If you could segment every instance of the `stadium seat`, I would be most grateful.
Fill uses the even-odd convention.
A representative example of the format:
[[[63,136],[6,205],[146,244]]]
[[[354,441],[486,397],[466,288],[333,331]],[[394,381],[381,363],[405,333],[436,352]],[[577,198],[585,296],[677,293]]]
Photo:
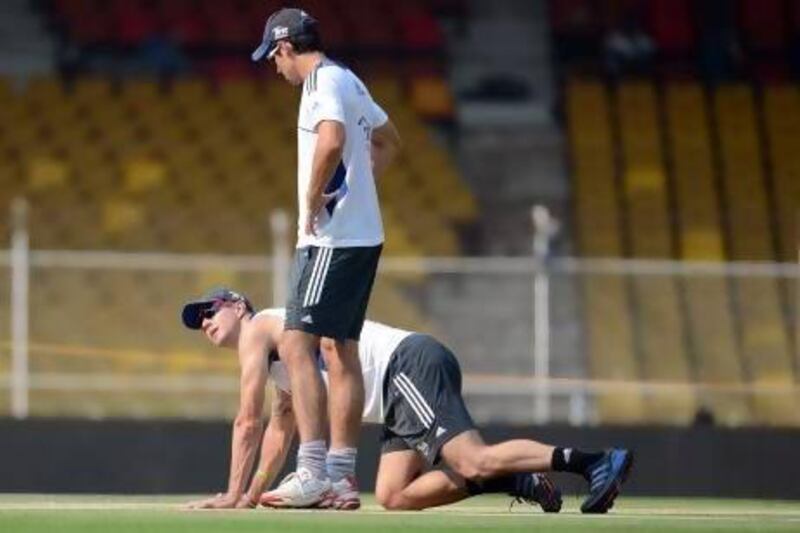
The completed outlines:
[[[411,80],[410,95],[411,103],[415,111],[423,118],[434,120],[452,120],[454,115],[454,99],[448,83],[442,76],[429,75],[416,77]]]
[[[739,21],[746,43],[753,49],[757,51],[778,51],[784,49],[786,42],[786,14],[785,9],[786,3],[782,0],[739,0]]]
[[[642,82],[629,82],[621,85],[616,92],[616,107],[619,117],[623,179],[625,198],[624,202],[631,256],[635,258],[653,258],[668,259],[672,257],[672,237],[669,213],[668,186],[655,90],[651,84]],[[680,310],[677,280],[671,277],[636,275],[631,280],[633,307],[637,311],[634,317],[638,332],[642,377],[649,380],[679,382],[688,381],[691,374],[683,340],[685,336]],[[664,422],[685,423],[692,419],[695,409],[694,395],[677,393],[651,397],[648,401],[648,418]]]
[[[712,142],[709,127],[709,116],[702,88],[697,83],[670,83],[665,90],[666,132],[670,149],[669,156],[673,169],[676,217],[678,223],[679,258],[693,261],[721,261],[725,259],[724,239],[721,230],[721,218],[713,166]],[[694,359],[695,375],[699,381],[710,383],[741,383],[744,377],[735,331],[727,280],[717,277],[688,275],[683,278],[687,330]],[[713,393],[697,400],[717,419],[727,424],[738,425],[752,420],[749,404],[742,395]]]
[[[694,30],[692,26],[691,5],[689,0],[650,0],[647,4],[649,33],[653,38],[659,51],[667,55],[686,55],[693,50],[695,42]]]
[[[618,211],[610,111],[604,86],[598,83],[573,81],[567,87],[567,119],[574,169],[574,189],[576,209],[576,222],[580,253],[587,256],[613,257],[623,255],[619,217],[608,215]],[[589,276],[582,280],[585,328],[588,339],[589,367],[592,376],[599,379],[622,380],[637,380],[639,376],[628,304],[626,280],[612,276]],[[597,398],[598,417],[601,422],[614,422],[629,423],[642,421],[646,412],[642,393],[635,391],[608,392]]]
[[[778,227],[779,255],[780,261],[793,262],[797,260],[797,244],[800,240],[800,227],[797,214],[800,210],[800,96],[795,86],[790,85],[775,87],[766,87],[764,97],[764,112],[766,132],[769,145],[769,156],[772,171],[773,201],[776,208],[775,217]]]
[[[715,112],[719,130],[720,146],[731,255],[731,259],[743,261],[774,261],[776,257],[772,244],[767,195],[753,96],[748,86],[725,86],[718,89],[715,98]],[[741,277],[735,283],[738,320],[741,325],[740,340],[750,379],[755,383],[792,381],[792,366],[777,284],[773,278]],[[776,424],[795,421],[797,414],[793,398],[758,395],[754,399],[756,414],[763,423]]]

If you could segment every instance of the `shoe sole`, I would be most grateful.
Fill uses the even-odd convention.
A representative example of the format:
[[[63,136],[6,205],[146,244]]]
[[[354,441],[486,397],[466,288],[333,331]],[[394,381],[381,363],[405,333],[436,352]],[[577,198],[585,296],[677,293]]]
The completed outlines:
[[[613,505],[614,501],[619,494],[621,487],[626,481],[632,468],[634,461],[634,452],[628,451],[619,476],[613,481],[605,492],[599,496],[597,500],[587,507],[585,503],[581,508],[581,512],[587,514],[605,514]]]
[[[560,492],[549,477],[545,475],[546,476],[539,476],[545,488],[544,501],[539,501],[539,504],[542,510],[546,513],[556,513],[560,512],[563,501]]]
[[[349,499],[336,501],[328,508],[335,510],[339,510],[350,511],[359,509],[361,505],[360,499]]]
[[[319,502],[315,507],[322,509],[335,510],[356,510],[360,508],[361,502],[359,496],[343,498],[326,498]]]
[[[298,505],[286,500],[278,498],[273,498],[262,496],[259,502],[262,506],[272,508],[299,509],[305,509],[319,507],[322,500],[315,501],[307,504]]]

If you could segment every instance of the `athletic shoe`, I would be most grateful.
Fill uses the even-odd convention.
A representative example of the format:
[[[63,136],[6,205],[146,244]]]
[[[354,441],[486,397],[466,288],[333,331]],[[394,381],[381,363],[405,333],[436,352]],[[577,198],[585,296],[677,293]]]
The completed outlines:
[[[317,506],[323,508],[341,510],[354,510],[359,509],[361,504],[358,486],[354,476],[349,475],[331,484],[331,489],[323,500]]]
[[[613,505],[615,499],[628,476],[633,463],[633,452],[623,449],[612,449],[605,452],[602,458],[589,467],[586,477],[590,485],[590,494],[581,506],[581,512],[586,513],[606,513]]]
[[[537,504],[547,513],[557,513],[560,511],[562,504],[561,492],[547,474],[533,473],[520,473],[515,475],[515,489],[509,494],[515,497],[515,502],[525,502],[532,505]]]
[[[331,484],[329,478],[316,478],[307,468],[299,468],[297,472],[289,474],[276,489],[262,494],[260,501],[261,505],[269,507],[296,508],[305,508],[317,506],[328,494],[331,489]]]

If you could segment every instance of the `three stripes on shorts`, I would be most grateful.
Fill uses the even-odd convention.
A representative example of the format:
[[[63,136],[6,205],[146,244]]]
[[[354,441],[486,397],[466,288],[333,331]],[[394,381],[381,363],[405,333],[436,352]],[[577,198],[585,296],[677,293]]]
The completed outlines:
[[[411,407],[419,419],[428,430],[434,422],[434,413],[419,391],[410,379],[402,372],[401,372],[392,379],[395,385]]]
[[[316,305],[320,301],[324,284],[329,268],[334,249],[330,248],[320,247],[318,251],[314,264],[311,277],[307,287],[303,302],[303,307],[308,307]]]

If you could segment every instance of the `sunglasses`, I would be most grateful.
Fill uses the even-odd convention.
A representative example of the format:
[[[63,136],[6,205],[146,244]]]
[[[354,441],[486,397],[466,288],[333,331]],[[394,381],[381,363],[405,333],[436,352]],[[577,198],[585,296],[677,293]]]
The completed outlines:
[[[200,315],[201,319],[211,319],[219,312],[226,302],[223,300],[218,300],[213,303],[211,307],[208,308],[201,311]]]

